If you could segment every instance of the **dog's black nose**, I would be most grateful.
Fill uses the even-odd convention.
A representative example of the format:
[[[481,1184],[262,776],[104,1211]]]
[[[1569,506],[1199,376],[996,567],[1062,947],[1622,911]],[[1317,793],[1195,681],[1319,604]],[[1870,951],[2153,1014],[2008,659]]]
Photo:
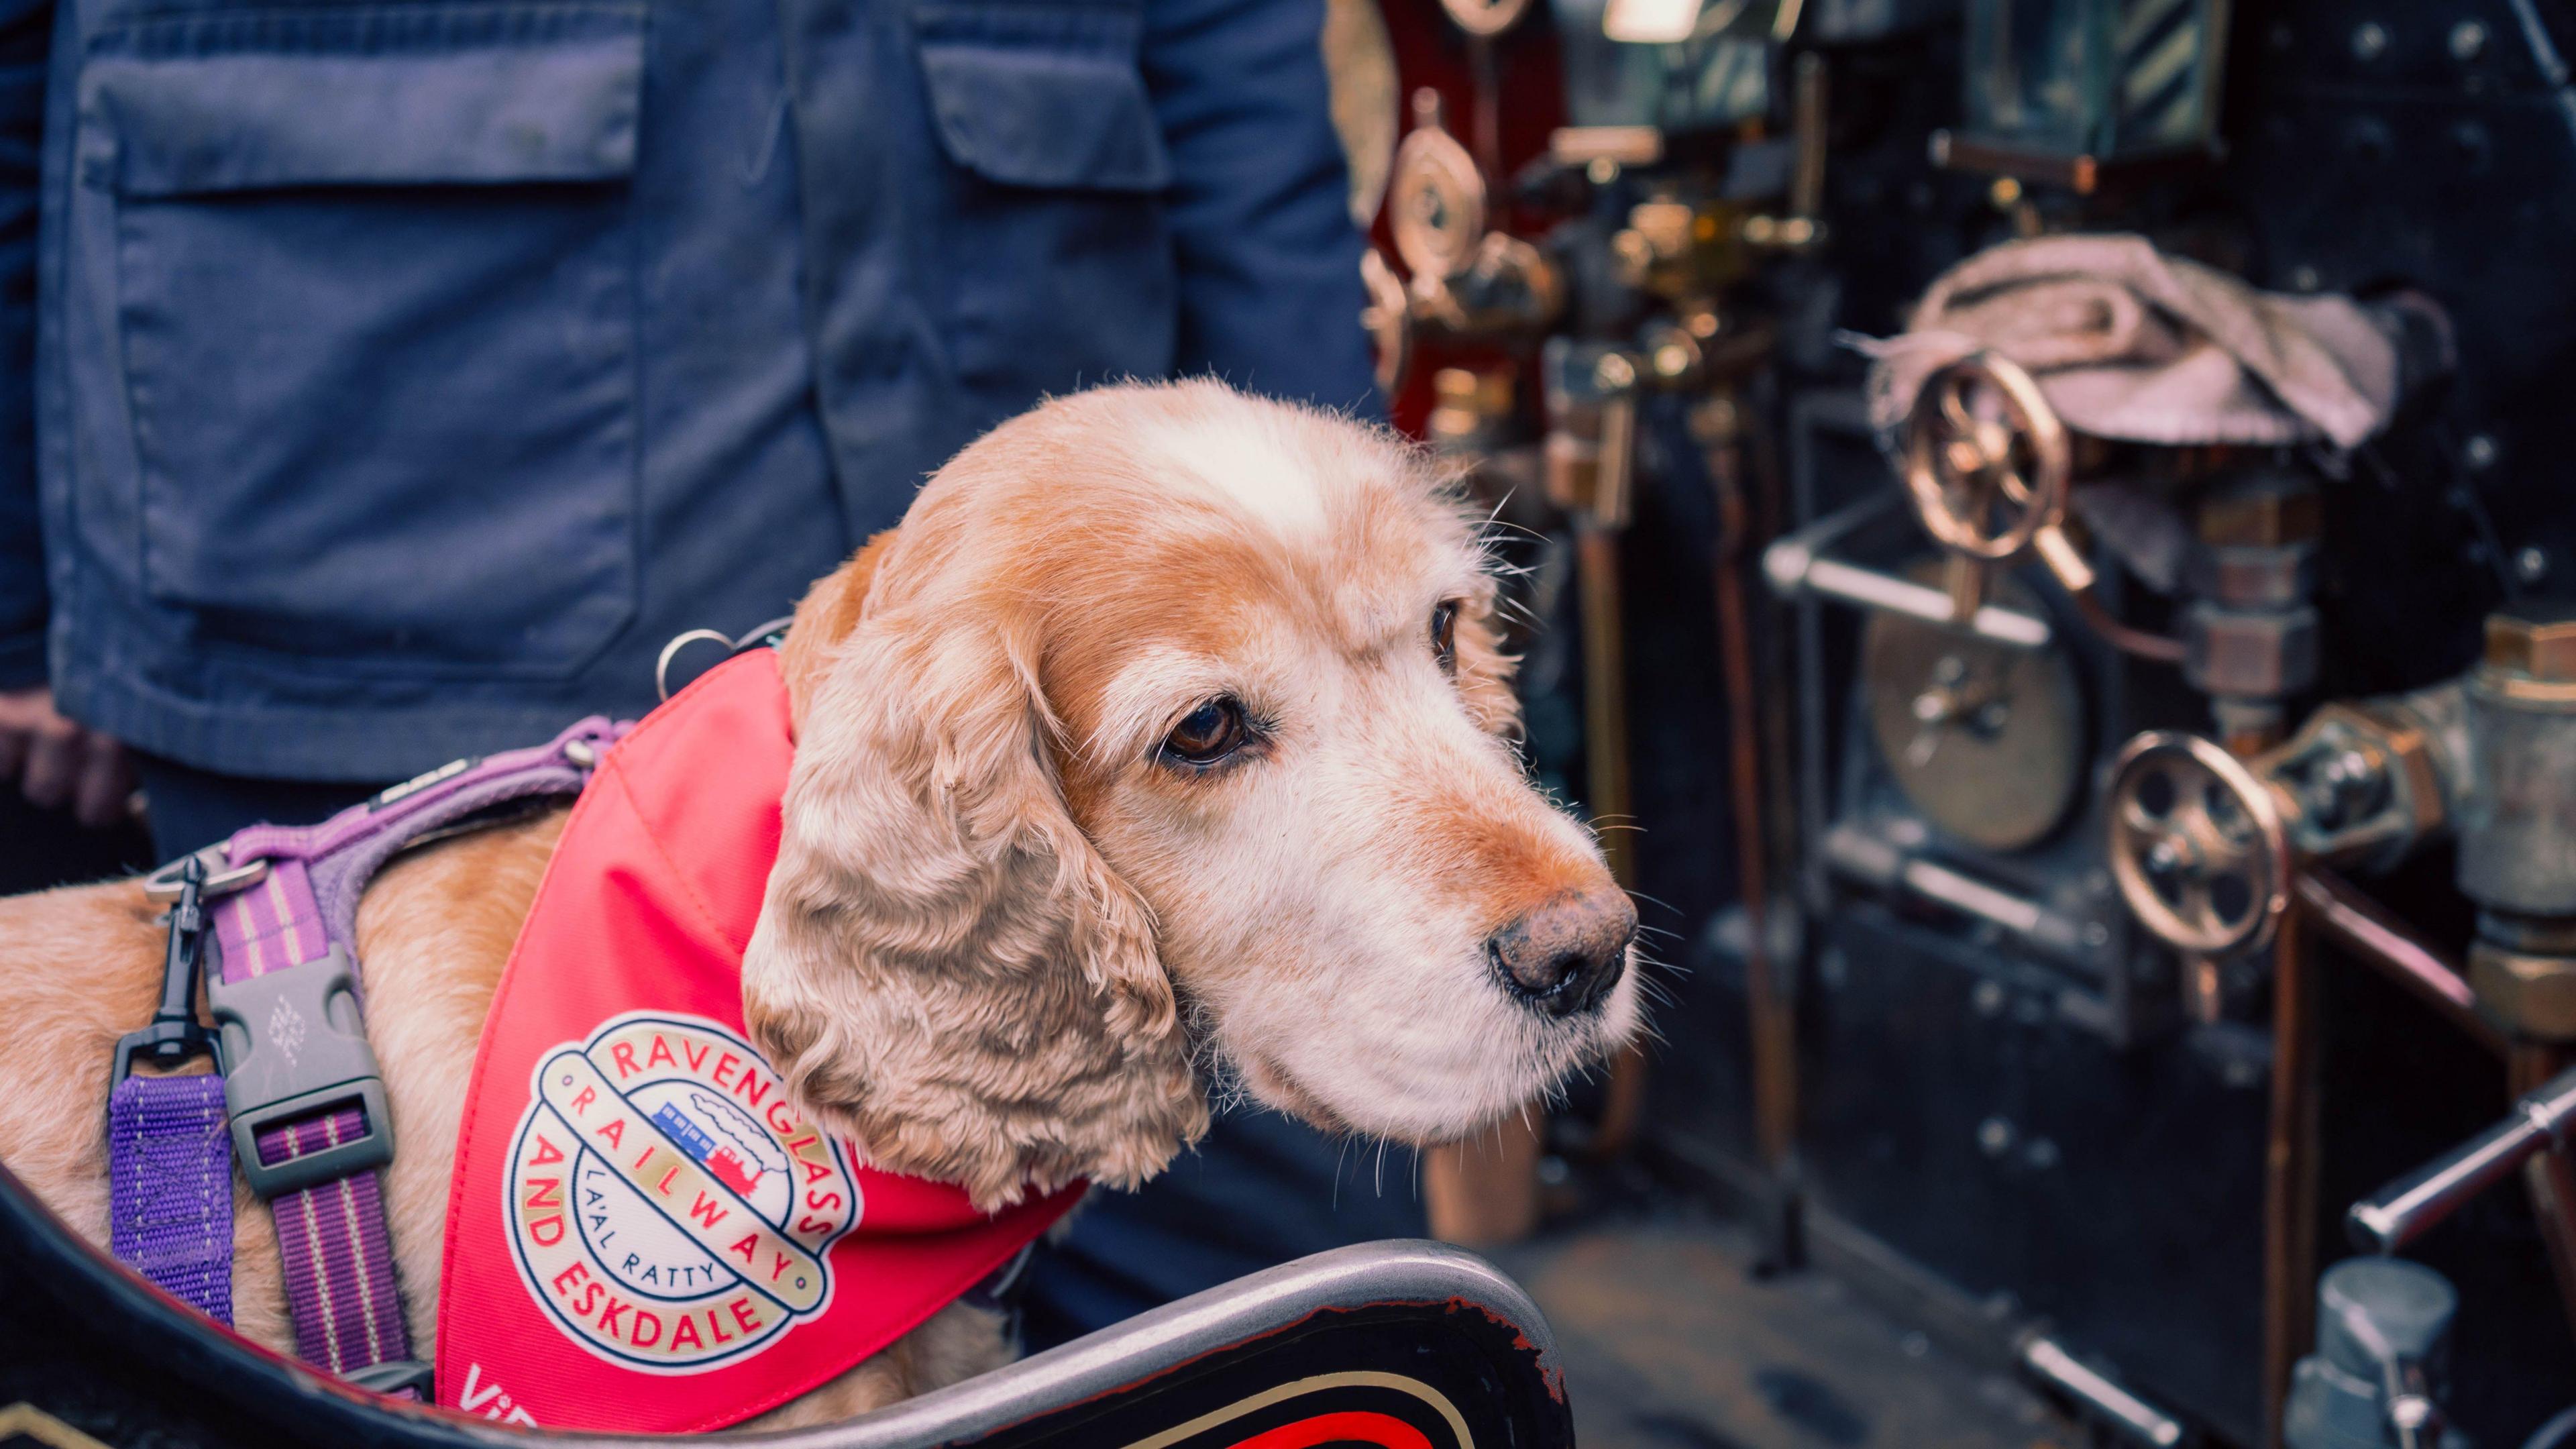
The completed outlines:
[[[1638,925],[1635,908],[1624,892],[1607,888],[1584,893],[1565,893],[1552,898],[1492,934],[1486,949],[1504,990],[1533,1009],[1557,1018],[1595,1008],[1619,981]]]

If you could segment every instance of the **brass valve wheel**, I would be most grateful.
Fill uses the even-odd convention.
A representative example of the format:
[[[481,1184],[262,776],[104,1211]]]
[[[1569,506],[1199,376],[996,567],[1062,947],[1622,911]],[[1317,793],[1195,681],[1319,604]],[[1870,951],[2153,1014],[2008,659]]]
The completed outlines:
[[[2179,951],[2216,959],[2250,953],[2268,944],[2288,903],[2291,853],[2279,808],[2269,789],[2245,764],[2213,741],[2178,731],[2150,731],[2131,740],[2114,762],[2109,793],[2109,851],[2115,879],[2132,914],[2149,932]]]
[[[2028,372],[1998,353],[1979,352],[1937,370],[1925,381],[1908,415],[1903,476],[1924,529],[1947,549],[1975,560],[1997,564],[2019,557],[2042,533],[2063,521],[2072,471],[2072,453],[2067,431]]]

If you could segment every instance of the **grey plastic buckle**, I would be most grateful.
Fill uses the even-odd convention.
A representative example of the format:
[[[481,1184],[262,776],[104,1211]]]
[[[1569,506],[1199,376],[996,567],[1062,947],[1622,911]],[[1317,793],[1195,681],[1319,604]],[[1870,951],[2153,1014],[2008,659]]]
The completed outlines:
[[[238,982],[228,982],[209,971],[208,1001],[217,1026],[217,1057],[223,1073],[237,1164],[252,1191],[263,1200],[383,1166],[391,1161],[393,1146],[389,1114],[378,1061],[366,1039],[356,995],[353,962],[336,943],[325,957]],[[264,1165],[259,1159],[257,1137],[273,1126],[352,1106],[360,1108],[365,1135],[315,1152]]]

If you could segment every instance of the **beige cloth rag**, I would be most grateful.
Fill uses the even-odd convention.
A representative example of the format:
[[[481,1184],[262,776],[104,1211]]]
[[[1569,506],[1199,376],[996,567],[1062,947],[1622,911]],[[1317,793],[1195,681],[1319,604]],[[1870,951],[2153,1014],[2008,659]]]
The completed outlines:
[[[1966,260],[1934,281],[1903,335],[1857,343],[1875,359],[1868,382],[1872,421],[1882,429],[1901,425],[1924,381],[1938,368],[1981,349],[1998,351],[2029,370],[2068,426],[2097,437],[2157,444],[2286,444],[2322,438],[2349,450],[2385,426],[2398,397],[2399,363],[2396,345],[2362,306],[2342,296],[2292,296],[2262,292],[2219,270],[2158,252],[2143,236],[2055,235],[2001,244]]]

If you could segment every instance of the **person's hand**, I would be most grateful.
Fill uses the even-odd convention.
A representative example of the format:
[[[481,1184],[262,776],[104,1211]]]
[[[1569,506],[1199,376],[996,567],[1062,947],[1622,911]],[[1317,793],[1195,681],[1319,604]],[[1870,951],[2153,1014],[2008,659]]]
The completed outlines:
[[[134,781],[131,761],[119,741],[68,720],[55,710],[49,688],[0,690],[0,789],[14,781],[28,801],[43,809],[58,809],[71,804],[80,823],[97,829],[115,824],[125,816]]]

